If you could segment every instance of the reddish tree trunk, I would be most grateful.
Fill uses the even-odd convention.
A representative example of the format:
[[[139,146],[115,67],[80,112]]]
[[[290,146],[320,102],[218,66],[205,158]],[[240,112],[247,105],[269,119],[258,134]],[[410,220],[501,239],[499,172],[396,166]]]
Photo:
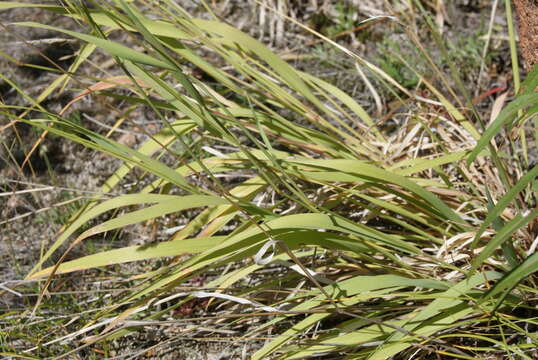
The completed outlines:
[[[531,70],[534,65],[538,63],[538,0],[513,0],[519,20],[519,29],[520,47],[526,66],[527,70]]]

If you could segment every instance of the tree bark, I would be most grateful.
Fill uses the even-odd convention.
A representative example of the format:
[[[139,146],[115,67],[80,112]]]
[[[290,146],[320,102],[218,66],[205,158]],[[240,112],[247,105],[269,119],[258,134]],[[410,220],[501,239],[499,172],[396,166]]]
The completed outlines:
[[[538,0],[513,0],[519,20],[519,35],[521,52],[525,61],[526,69],[530,71],[534,65],[538,63]]]

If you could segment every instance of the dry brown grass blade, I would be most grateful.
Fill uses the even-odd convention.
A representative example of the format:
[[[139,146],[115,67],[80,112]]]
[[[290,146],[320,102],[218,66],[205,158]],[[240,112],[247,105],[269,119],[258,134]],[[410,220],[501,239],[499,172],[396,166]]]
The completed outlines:
[[[67,110],[74,104],[79,101],[84,97],[90,94],[95,92],[112,88],[117,86],[126,85],[133,85],[132,81],[129,77],[124,75],[110,78],[92,85],[78,95],[67,104],[59,113],[60,116],[64,115]],[[49,133],[46,129],[40,136],[38,140],[34,144],[31,149],[27,154],[21,166],[21,170],[27,163],[28,165],[30,159],[33,154],[44,140]],[[141,87],[147,87],[149,86],[142,81],[143,80],[135,79],[136,83]],[[18,117],[20,118],[24,117],[29,110]],[[17,122],[15,121],[5,126],[11,126]]]
[[[79,101],[84,97],[95,92],[105,90],[119,86],[124,85],[133,85],[133,82],[131,78],[125,75],[121,76],[118,76],[102,80],[93,85],[92,85],[85,90],[80,93],[67,104],[59,113],[60,116],[64,115],[67,110],[75,103]],[[137,85],[144,88],[149,86],[141,80],[135,78]]]

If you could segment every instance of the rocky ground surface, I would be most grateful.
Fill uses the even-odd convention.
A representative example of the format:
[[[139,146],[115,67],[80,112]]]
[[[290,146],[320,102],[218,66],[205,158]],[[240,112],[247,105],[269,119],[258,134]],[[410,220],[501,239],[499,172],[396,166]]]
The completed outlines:
[[[15,119],[0,113],[0,283],[10,287],[25,276],[54,239],[62,224],[71,216],[82,201],[98,193],[102,184],[118,166],[117,161],[56,137],[47,136],[27,164],[23,164],[25,157],[42,134],[22,123],[12,124]],[[77,24],[50,12],[28,8],[0,12],[0,51],[6,56],[0,57],[0,74],[12,81],[0,80],[0,99],[6,104],[15,106],[28,105],[28,101],[16,91],[16,86],[37,98],[59,74],[37,69],[34,66],[49,66],[43,55],[65,70],[82,44],[52,31],[9,25],[19,21],[33,21],[78,30]],[[308,58],[295,57],[295,65],[333,82],[350,93],[371,112],[376,112],[372,96],[361,86],[362,82],[351,61],[338,52],[315,45],[316,39],[292,23],[284,21],[253,1],[214,1],[218,15],[269,45],[284,56],[299,55],[316,55]],[[351,31],[367,18],[387,14],[381,0],[357,0],[353,1],[299,1],[290,9],[285,9],[288,15],[322,32],[335,37],[339,42],[389,70],[401,81],[413,81],[412,75],[397,67],[397,61],[388,53],[399,49],[405,58],[406,50],[402,37],[388,19],[377,21],[359,31]],[[510,65],[504,11],[499,9],[494,18],[494,35],[484,71],[479,75],[483,42],[479,39],[486,34],[491,10],[490,1],[459,0],[446,2],[446,9],[438,13],[437,21],[443,24],[445,33],[455,44],[453,51],[462,63],[462,74],[471,86],[475,96],[510,81]],[[231,348],[226,344],[182,338],[176,334],[143,332],[118,343],[117,355],[126,354],[133,358],[207,359],[248,358],[249,345]],[[103,132],[124,114],[120,104],[88,97],[75,105],[70,114],[92,129]],[[50,111],[58,113],[79,91],[92,84],[88,82],[72,82],[73,90],[52,93],[41,105]],[[12,292],[2,292],[0,296],[0,312],[21,308],[31,308],[36,296],[20,297]],[[114,246],[143,243],[146,235],[141,227],[132,227],[120,235]],[[126,132],[115,137],[133,147],[145,138],[141,134]],[[151,352],[142,355],[137,352],[163,340],[168,341],[167,354]],[[96,248],[110,246],[97,240],[90,245],[77,249],[71,256],[76,256]],[[102,77],[101,69],[87,65],[78,70],[90,77]],[[144,126],[150,126],[157,120],[142,108],[138,114]],[[95,289],[81,278],[69,280],[72,287]],[[14,112],[28,120],[40,115],[36,112],[26,112],[21,109]],[[110,60],[102,53],[97,53],[91,61],[101,64]],[[478,104],[486,113],[491,106],[492,99],[486,98]],[[191,11],[200,13],[202,9],[194,3],[185,3]],[[121,73],[112,64],[106,70],[112,75]],[[384,104],[391,102],[388,94],[382,94]],[[281,2],[268,0],[268,5]],[[34,64],[33,69],[22,64]]]

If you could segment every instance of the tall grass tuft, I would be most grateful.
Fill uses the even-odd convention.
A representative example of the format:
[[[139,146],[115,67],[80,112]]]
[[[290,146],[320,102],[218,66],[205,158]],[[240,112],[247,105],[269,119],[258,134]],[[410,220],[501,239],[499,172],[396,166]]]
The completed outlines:
[[[195,18],[173,0],[154,2],[116,0],[91,2],[65,1],[62,6],[11,2],[0,2],[0,10],[34,6],[63,15],[80,24],[80,32],[33,22],[10,24],[13,29],[30,27],[49,30],[82,41],[75,62],[58,76],[39,98],[33,98],[4,74],[0,77],[28,99],[28,109],[39,111],[39,118],[20,117],[10,106],[0,103],[4,115],[74,142],[119,160],[121,164],[102,186],[103,195],[87,200],[46,249],[25,280],[41,280],[32,310],[19,314],[3,336],[13,339],[21,325],[29,326],[51,299],[47,294],[56,280],[84,274],[101,274],[90,269],[110,269],[111,274],[131,268],[127,287],[100,301],[83,305],[80,311],[94,311],[65,325],[71,330],[64,335],[48,333],[30,347],[31,339],[3,350],[14,356],[66,356],[90,349],[105,351],[116,340],[147,328],[177,324],[188,332],[191,325],[199,325],[198,333],[227,341],[231,350],[251,343],[250,359],[295,359],[327,354],[337,358],[374,359],[425,357],[432,352],[441,357],[470,359],[496,355],[530,359],[536,355],[536,279],[533,274],[538,269],[536,197],[538,166],[529,164],[523,156],[519,136],[538,110],[538,66],[526,76],[519,91],[503,103],[497,101],[491,119],[484,119],[475,107],[442,38],[429,12],[418,2],[410,2],[416,19],[426,25],[437,43],[450,75],[441,70],[402,15],[400,26],[429,70],[428,77],[409,63],[407,68],[419,80],[415,89],[405,88],[374,64],[319,34],[325,43],[350,56],[367,82],[364,89],[392,94],[403,110],[397,114],[371,116],[356,100],[328,82],[293,67],[259,41],[214,17]],[[159,122],[157,128],[144,128],[131,119],[109,126],[139,132],[146,139],[138,147],[121,144],[113,131],[103,134],[70,120],[68,115],[79,101],[100,98],[126,107],[150,109]],[[166,241],[123,247],[72,258],[73,251],[97,235],[106,238],[135,224],[144,224],[169,237]],[[53,92],[75,88],[73,78],[86,84],[61,112],[49,112],[39,104]],[[86,77],[78,70],[91,63],[92,57],[99,50],[115,61],[115,74]],[[183,226],[162,226],[162,218],[184,219]],[[128,194],[121,187],[136,173],[137,183]],[[191,316],[193,303],[203,309]],[[385,123],[397,124],[389,132]]]

